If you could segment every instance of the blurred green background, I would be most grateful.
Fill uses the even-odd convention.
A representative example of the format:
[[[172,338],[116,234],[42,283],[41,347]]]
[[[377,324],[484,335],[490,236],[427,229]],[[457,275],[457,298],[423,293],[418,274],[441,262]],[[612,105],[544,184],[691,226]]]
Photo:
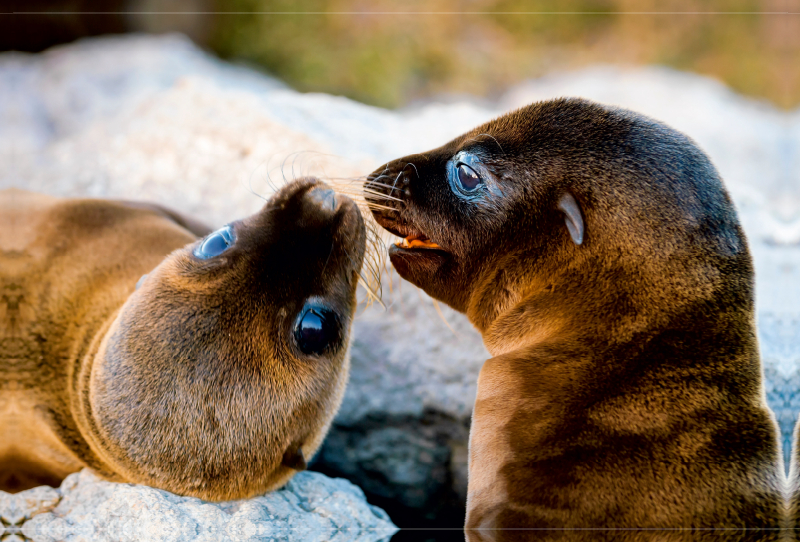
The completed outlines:
[[[556,70],[568,70],[595,63],[663,65],[716,77],[743,94],[767,99],[786,109],[800,104],[800,17],[788,15],[746,14],[741,12],[778,12],[800,7],[800,2],[761,2],[750,0],[705,1],[577,0],[538,2],[519,0],[451,0],[396,2],[368,2],[357,0],[311,0],[302,2],[302,11],[329,12],[321,15],[220,15],[210,32],[208,46],[225,58],[245,59],[264,67],[297,89],[342,94],[366,103],[394,107],[433,95],[466,94],[491,97],[515,83]],[[297,11],[298,2],[262,0],[228,0],[216,2],[217,7],[232,11]],[[382,14],[389,11],[421,11],[447,14]],[[739,12],[735,14],[695,14],[714,11]],[[641,14],[653,11],[673,13],[661,15]]]
[[[27,16],[25,31],[0,39],[0,49],[37,50],[83,36],[130,31],[160,32],[181,31],[223,58],[255,65],[299,90],[339,94],[373,105],[396,107],[427,98],[464,94],[492,98],[513,84],[554,71],[569,70],[592,64],[662,65],[717,78],[744,95],[765,99],[784,109],[800,105],[800,15],[785,13],[800,10],[799,0],[541,0],[409,0],[405,1],[353,0],[44,0],[37,2],[18,2],[17,8],[49,13]],[[30,31],[36,25],[48,27],[42,32]]]

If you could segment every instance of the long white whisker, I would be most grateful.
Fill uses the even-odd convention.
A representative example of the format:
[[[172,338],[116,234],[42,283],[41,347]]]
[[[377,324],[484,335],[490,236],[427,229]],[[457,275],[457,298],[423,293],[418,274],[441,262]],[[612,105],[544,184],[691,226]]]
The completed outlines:
[[[370,209],[381,209],[389,211],[398,211],[395,208],[372,203],[367,203],[366,206]]]
[[[401,199],[387,194],[364,188],[366,189],[363,189],[363,193],[365,193],[381,197],[381,198],[400,202],[405,201]]]
[[[391,191],[396,190],[402,193],[403,189],[394,186],[381,183],[370,182],[368,186],[376,186],[386,188],[390,190]]]

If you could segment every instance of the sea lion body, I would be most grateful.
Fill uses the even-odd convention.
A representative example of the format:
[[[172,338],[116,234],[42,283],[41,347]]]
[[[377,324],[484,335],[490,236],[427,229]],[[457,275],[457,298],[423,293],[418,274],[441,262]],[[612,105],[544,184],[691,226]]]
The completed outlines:
[[[470,435],[467,534],[471,540],[567,539],[572,540],[694,540],[726,533],[691,529],[732,528],[733,537],[773,536],[784,523],[784,481],[776,422],[765,401],[755,328],[752,261],[735,210],[713,165],[689,138],[655,121],[630,112],[580,100],[566,99],[534,104],[487,123],[435,150],[394,160],[372,174],[366,184],[377,222],[406,240],[390,248],[390,259],[402,277],[471,318],[493,357],[481,369]]]
[[[0,193],[0,323],[0,377],[0,489],[17,490],[41,483],[54,484],[70,473],[88,466],[110,480],[147,484],[181,494],[216,500],[246,497],[282,486],[318,447],[341,401],[349,369],[348,337],[359,270],[364,257],[365,227],[355,204],[313,180],[301,180],[286,186],[258,213],[197,240],[205,232],[200,224],[157,206],[125,202],[59,199],[11,189]]]

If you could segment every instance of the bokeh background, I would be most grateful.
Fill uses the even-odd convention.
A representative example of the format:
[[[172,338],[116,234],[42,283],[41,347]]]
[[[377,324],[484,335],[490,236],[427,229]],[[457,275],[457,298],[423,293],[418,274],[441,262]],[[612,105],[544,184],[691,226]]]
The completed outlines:
[[[531,101],[562,95],[581,95],[635,109],[664,121],[694,137],[719,168],[738,207],[756,261],[761,345],[768,399],[779,420],[787,461],[800,397],[800,145],[800,0],[573,0],[557,1],[493,0],[374,1],[356,0],[45,0],[2,2],[0,50],[43,54],[4,54],[0,62],[0,148],[14,159],[0,162],[0,180],[60,195],[150,199],[218,224],[254,211],[262,202],[247,189],[261,190],[282,175],[315,172],[310,161],[331,153],[346,163],[329,169],[343,176],[364,175],[388,159],[433,147],[486,119]],[[488,354],[469,322],[388,273],[384,277],[385,312],[366,310],[355,323],[351,380],[343,406],[313,469],[350,479],[403,528],[455,528],[446,532],[402,530],[396,540],[460,540],[466,489],[466,444],[476,376]]]
[[[3,18],[8,27],[0,35],[0,48],[35,52],[83,37],[111,33],[136,32],[160,33],[177,31],[187,34],[198,44],[225,59],[244,63],[272,74],[298,90],[343,95],[365,103],[394,108],[430,98],[469,96],[493,98],[514,84],[555,71],[571,70],[593,64],[660,65],[714,77],[742,94],[767,100],[784,109],[800,105],[800,16],[790,14],[800,6],[796,0],[411,0],[407,1],[367,0],[64,0],[16,1],[2,3],[24,14]]]

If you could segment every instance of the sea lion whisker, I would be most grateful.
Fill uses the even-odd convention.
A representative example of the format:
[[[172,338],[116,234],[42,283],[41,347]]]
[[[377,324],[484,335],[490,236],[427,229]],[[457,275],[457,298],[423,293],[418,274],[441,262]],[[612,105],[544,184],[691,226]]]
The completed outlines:
[[[379,289],[378,292],[363,275],[361,272],[358,272],[359,278],[358,283],[363,287],[367,294],[368,304],[376,302],[382,306],[386,311],[386,306],[382,299],[382,293]]]
[[[366,189],[362,188],[357,189],[353,187],[347,187],[343,188],[334,185],[336,192],[352,196],[358,197],[362,197],[365,193],[376,196],[378,198],[395,200],[396,201],[403,201],[402,199],[370,189]]]
[[[382,301],[382,291],[380,279],[380,271],[378,267],[374,265],[370,258],[365,258],[361,269],[357,273],[359,277],[358,283],[366,290],[368,297],[368,304],[377,301],[385,310],[386,306]],[[349,252],[345,250],[344,254],[351,262],[355,267],[356,264]],[[372,280],[368,280],[364,275],[364,266],[368,269]]]
[[[384,261],[384,254],[386,247],[380,232],[378,229],[379,226],[374,222],[368,222],[366,227],[367,231],[367,237],[368,255],[371,257],[364,259],[368,265],[374,262],[377,264]],[[376,276],[380,277],[380,270],[376,270]]]
[[[268,186],[271,188],[273,193],[277,191],[277,189],[271,178],[270,171],[270,162],[275,155],[271,154],[269,157],[259,163],[251,172],[248,178],[247,188],[249,192],[268,202],[268,198],[260,194],[253,189],[253,177],[262,165],[266,164],[266,178]]]
[[[368,209],[383,209],[383,210],[399,212],[396,208],[391,207],[382,205],[375,203],[367,202],[366,205]]]
[[[295,172],[295,164],[302,155],[306,154],[311,151],[296,151],[292,157],[291,168],[292,178],[297,180],[298,176]],[[300,174],[301,178],[304,175]],[[302,172],[302,166],[300,171]]]
[[[461,336],[449,323],[446,319],[440,306],[439,302],[435,298],[431,298],[434,306],[440,318],[455,336],[460,338]]]
[[[267,166],[267,182],[271,189],[272,189],[273,193],[278,191],[278,186],[272,178],[272,172],[276,167],[269,167],[269,162],[271,162],[272,157],[277,155],[274,154],[270,156]],[[287,181],[284,176],[284,185]]]
[[[486,133],[482,133],[478,134],[474,137],[466,141],[477,141],[479,136],[485,136],[491,138],[497,145],[500,149],[503,154],[506,154],[502,147],[495,137],[490,134]]]
[[[281,164],[280,169],[281,174],[284,180],[284,182],[288,182],[284,171],[286,163],[289,158],[295,154],[293,153],[292,153],[285,156],[284,159]]]
[[[253,180],[253,176],[257,168],[255,168],[248,177],[248,181],[246,185],[247,190],[252,194],[265,201],[268,201],[268,199],[255,191],[252,186]],[[240,180],[241,183],[244,184],[244,180]],[[264,163],[262,160],[262,164]]]
[[[382,184],[377,182],[380,180],[383,179],[388,179],[392,178],[385,174],[382,174],[378,176],[371,179],[367,178],[366,182],[370,184]]]
[[[373,221],[369,221],[365,223],[366,233],[366,249],[361,268],[359,271],[360,283],[369,291],[369,295],[378,299],[382,298],[381,267],[386,267],[382,257],[385,250],[385,245],[381,237],[380,230],[380,226]],[[356,263],[345,246],[345,255],[355,267]],[[365,277],[365,272],[370,278]]]
[[[388,174],[389,168],[384,168],[381,172],[381,173],[376,175],[374,174],[376,173],[366,175],[366,180],[368,181],[373,180],[377,180],[383,178],[389,178]],[[372,175],[375,175],[375,177],[372,177]]]
[[[378,178],[385,176],[389,169],[388,165],[385,165]],[[369,175],[366,176],[369,177]]]
[[[410,165],[415,169],[415,172],[418,178],[419,178],[419,173],[417,168],[416,165],[411,162],[409,162],[404,166],[403,170]]]
[[[387,310],[387,307],[381,298],[366,285],[360,276],[358,284],[362,286],[367,295],[365,306],[368,308],[369,307],[376,302],[385,310]]]
[[[310,160],[314,160],[319,157],[340,158],[340,156],[335,154],[322,152],[314,150],[299,150],[286,155],[281,165],[281,172],[286,180],[285,170],[287,161],[291,158],[291,165],[290,169],[292,178],[306,177],[301,163],[300,170],[300,176],[295,170],[295,164],[306,155],[311,155]],[[323,180],[332,180],[336,178],[330,177],[324,172],[324,165],[319,166],[323,171],[323,175],[315,175],[323,178]],[[309,168],[313,171],[314,165],[318,162],[312,162]]]
[[[374,207],[377,208],[383,208],[387,210],[394,208],[391,202],[387,201],[380,202],[374,201],[369,200],[364,197],[359,203],[359,207],[369,209],[376,205],[380,207]]]
[[[372,186],[377,186],[387,188],[391,190],[396,190],[400,192],[404,190],[400,188],[396,188],[396,186],[382,183],[378,183],[370,180],[369,185]]]
[[[404,201],[400,198],[399,198],[368,189],[364,189],[363,192],[372,195],[377,196],[383,199],[401,202]]]
[[[362,176],[348,177],[329,177],[329,179],[334,180],[343,181],[347,181],[362,183],[367,180],[368,176],[366,175],[360,175]]]
[[[394,182],[392,186],[392,190],[394,190],[399,179],[402,175],[403,174],[403,170],[401,170],[395,178]]]
[[[294,180],[298,178],[298,176],[295,172],[295,165],[300,155],[300,152],[296,152],[292,154],[291,167],[291,176]]]

